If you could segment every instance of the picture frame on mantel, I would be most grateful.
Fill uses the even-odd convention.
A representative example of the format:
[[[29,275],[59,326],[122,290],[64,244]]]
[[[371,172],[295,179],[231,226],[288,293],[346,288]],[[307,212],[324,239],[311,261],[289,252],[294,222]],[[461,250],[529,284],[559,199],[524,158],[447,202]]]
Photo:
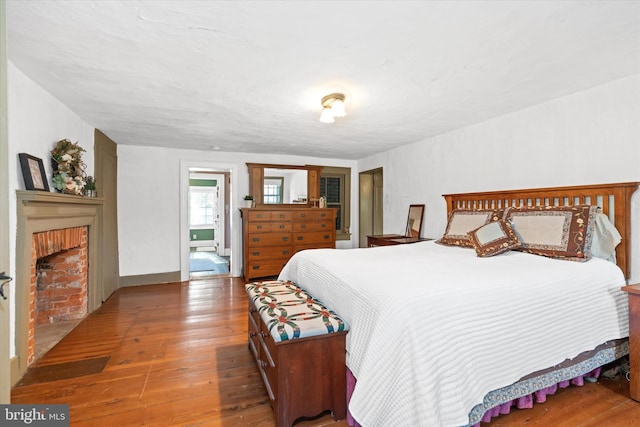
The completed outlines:
[[[48,192],[50,191],[44,165],[42,159],[25,153],[20,153],[18,154],[26,190],[44,191]]]

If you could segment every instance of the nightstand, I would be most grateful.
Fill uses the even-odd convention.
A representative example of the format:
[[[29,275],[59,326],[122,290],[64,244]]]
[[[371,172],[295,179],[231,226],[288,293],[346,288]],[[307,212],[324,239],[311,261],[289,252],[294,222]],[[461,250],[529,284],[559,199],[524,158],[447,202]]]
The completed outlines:
[[[629,301],[629,353],[630,375],[630,397],[635,400],[640,402],[640,284],[634,284],[622,288],[622,290],[628,293]]]
[[[371,235],[367,236],[368,247],[380,246],[384,246],[406,244],[415,243],[423,241],[433,240],[428,238],[414,237],[409,237],[396,234],[390,234],[388,235]]]

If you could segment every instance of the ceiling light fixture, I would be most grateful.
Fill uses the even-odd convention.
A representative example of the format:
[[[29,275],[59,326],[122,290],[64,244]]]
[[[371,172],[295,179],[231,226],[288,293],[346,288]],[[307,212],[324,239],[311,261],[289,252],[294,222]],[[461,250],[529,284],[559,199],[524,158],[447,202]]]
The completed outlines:
[[[346,116],[346,113],[344,105],[345,96],[341,93],[333,93],[322,98],[321,103],[322,107],[323,107],[319,121],[323,123],[331,123],[335,122],[335,117],[342,117]]]

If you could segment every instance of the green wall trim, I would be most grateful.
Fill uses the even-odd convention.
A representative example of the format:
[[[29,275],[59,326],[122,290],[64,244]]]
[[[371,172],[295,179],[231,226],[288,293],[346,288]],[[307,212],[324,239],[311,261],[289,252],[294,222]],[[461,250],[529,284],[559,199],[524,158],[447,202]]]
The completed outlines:
[[[189,186],[193,186],[214,187],[217,186],[217,180],[195,179],[190,179],[189,182]]]
[[[190,229],[190,240],[193,241],[214,240],[214,230],[212,229]]]

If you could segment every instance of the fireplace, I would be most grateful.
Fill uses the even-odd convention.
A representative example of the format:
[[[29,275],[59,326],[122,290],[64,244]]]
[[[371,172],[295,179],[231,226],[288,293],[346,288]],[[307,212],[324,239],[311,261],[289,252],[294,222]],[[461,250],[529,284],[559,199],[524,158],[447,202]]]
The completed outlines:
[[[18,202],[16,260],[16,319],[15,342],[16,357],[12,362],[12,384],[20,379],[34,359],[34,329],[37,324],[82,318],[100,306],[102,299],[101,264],[101,247],[99,238],[101,231],[102,199],[35,191],[17,191]]]
[[[85,317],[87,313],[87,285],[88,269],[87,244],[88,226],[46,231],[32,234],[32,249],[29,306],[34,308],[29,311],[29,319],[28,366],[33,362],[36,348],[42,344],[38,340],[46,341],[44,335],[49,328],[39,327],[40,335],[35,335],[35,329],[39,326],[74,320],[79,320]]]

